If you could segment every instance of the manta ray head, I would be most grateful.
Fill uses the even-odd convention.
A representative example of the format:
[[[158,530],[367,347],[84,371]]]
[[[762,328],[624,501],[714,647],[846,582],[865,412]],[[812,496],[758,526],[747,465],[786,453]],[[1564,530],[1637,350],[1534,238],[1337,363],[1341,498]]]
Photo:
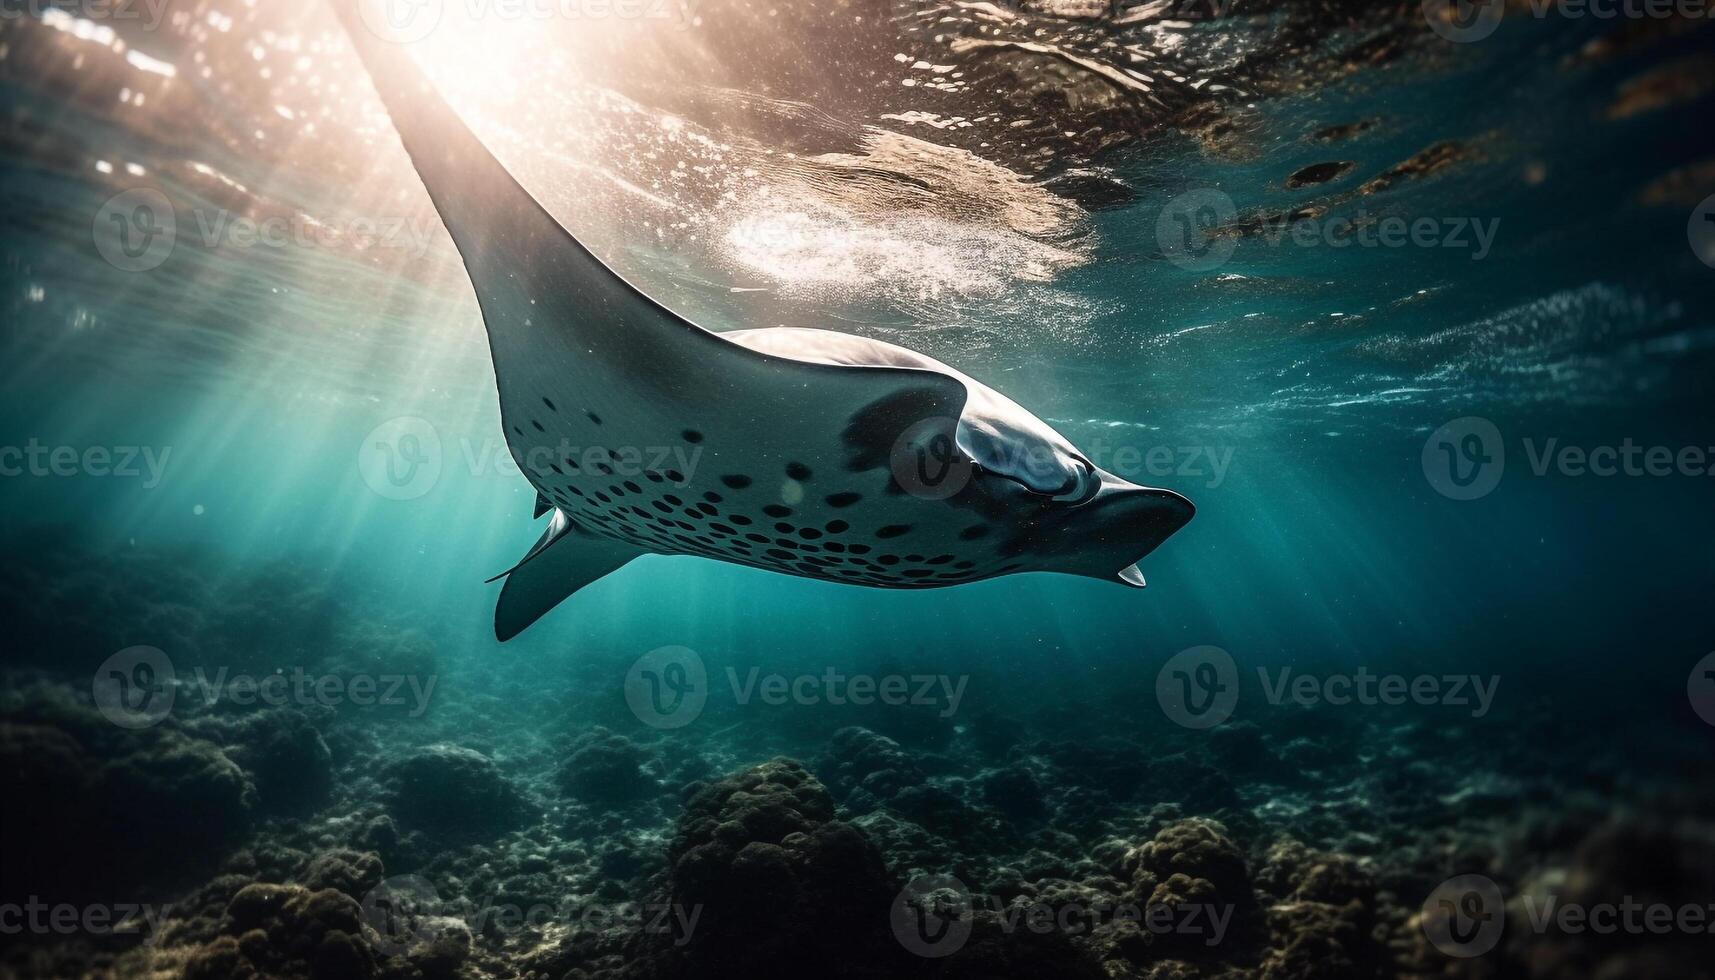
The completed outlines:
[[[1080,459],[1084,471],[1060,493],[1050,495],[1006,477],[984,473],[970,489],[1014,513],[1017,529],[1005,548],[1028,570],[1067,573],[1143,588],[1144,579],[1136,564],[1192,519],[1196,509],[1190,500],[1170,490],[1139,486]]]

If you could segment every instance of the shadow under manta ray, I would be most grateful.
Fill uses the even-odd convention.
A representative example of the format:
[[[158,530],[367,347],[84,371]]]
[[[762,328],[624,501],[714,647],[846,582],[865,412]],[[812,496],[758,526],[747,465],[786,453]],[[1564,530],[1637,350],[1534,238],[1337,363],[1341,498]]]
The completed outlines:
[[[509,640],[579,589],[644,554],[689,554],[828,581],[889,588],[943,587],[1024,571],[1055,571],[1144,586],[1135,563],[1190,520],[1195,508],[1176,492],[1136,486],[1096,467],[1048,425],[994,390],[924,355],[897,346],[831,331],[791,328],[712,333],[674,314],[615,274],[551,217],[465,126],[403,50],[365,31],[350,0],[334,2],[470,275],[488,332],[507,443],[539,495],[536,516],[552,512],[548,530],[506,578],[496,609],[496,635]],[[669,458],[698,460],[682,474],[649,449],[681,449]]]

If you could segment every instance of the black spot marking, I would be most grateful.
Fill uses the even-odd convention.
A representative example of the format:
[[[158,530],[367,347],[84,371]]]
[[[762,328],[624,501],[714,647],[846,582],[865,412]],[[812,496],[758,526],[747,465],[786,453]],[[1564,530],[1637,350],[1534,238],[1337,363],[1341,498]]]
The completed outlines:
[[[700,443],[704,440],[704,436],[700,431],[689,429],[682,431],[682,437],[688,442],[694,444]]]
[[[792,533],[796,530],[794,526],[785,522],[779,522],[774,525],[775,530],[783,534],[788,534]]]
[[[872,549],[870,546],[862,544],[854,544],[849,547],[850,553],[857,555],[864,555],[869,553]]]
[[[890,566],[899,564],[901,560],[899,556],[891,554],[884,554],[878,558],[879,564]]]
[[[798,531],[799,536],[809,540],[813,540],[822,537],[822,532],[813,528],[804,528]]]
[[[586,411],[586,417],[594,424],[598,426],[602,424],[602,419],[598,414],[592,411]]]
[[[951,409],[936,388],[926,387],[902,390],[871,403],[852,415],[841,437],[848,450],[847,470],[859,472],[888,466],[895,442],[905,430],[928,419],[957,414],[957,409]]]
[[[682,485],[685,481],[683,474],[676,470],[669,469],[665,474],[667,479],[673,483]]]
[[[796,461],[787,463],[786,472],[791,479],[799,481],[806,481],[810,479],[812,475],[812,471],[808,466]]]
[[[960,532],[959,539],[967,541],[976,540],[986,536],[990,533],[991,529],[988,525],[982,524],[978,524],[967,528]]]
[[[925,569],[910,569],[905,571],[901,574],[909,578],[925,578],[934,574],[933,570]]]
[[[834,534],[841,533],[849,529],[850,525],[846,522],[842,520],[836,520],[828,523],[824,526],[827,533]]]
[[[730,488],[735,490],[744,489],[750,486],[753,481],[749,476],[738,474],[725,475],[721,477],[721,482]]]
[[[765,550],[765,554],[779,559],[788,560],[792,560],[797,557],[790,552],[775,548]]]
[[[675,495],[667,494],[662,498],[668,503],[674,506],[683,506],[683,501]]]
[[[862,500],[862,494],[847,491],[828,495],[824,501],[830,506],[838,509],[848,507]]]
[[[790,516],[793,512],[791,508],[783,505],[775,504],[768,504],[763,509],[764,513],[772,517],[779,518]]]
[[[881,528],[876,532],[876,536],[883,539],[888,539],[902,536],[910,532],[912,526],[908,525],[889,525]]]
[[[545,432],[545,429],[539,421],[532,419],[531,422],[532,426],[539,432]]]
[[[941,554],[927,560],[927,564],[932,565],[943,565],[953,561],[954,556],[949,554]]]
[[[553,401],[544,396],[542,400],[545,406],[551,411],[557,413],[557,409]]]
[[[704,500],[711,504],[719,504],[723,502],[724,498],[719,494],[713,491],[708,491],[703,494]]]
[[[625,481],[624,486],[627,490],[633,493],[641,493],[641,487],[633,481]]]

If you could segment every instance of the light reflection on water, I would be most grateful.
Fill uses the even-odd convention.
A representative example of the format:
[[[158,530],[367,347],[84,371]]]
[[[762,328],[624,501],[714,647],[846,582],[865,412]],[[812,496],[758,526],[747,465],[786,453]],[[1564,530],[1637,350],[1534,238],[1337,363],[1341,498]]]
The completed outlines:
[[[1127,422],[1171,415],[1188,427],[1418,427],[1422,420],[1370,411],[1497,400],[1581,407],[1677,394],[1703,329],[1681,275],[1690,261],[1667,233],[1682,216],[1596,201],[1581,214],[1614,242],[1606,256],[1543,235],[1561,218],[1542,209],[1582,178],[1631,166],[1639,184],[1659,175],[1670,117],[1655,117],[1616,161],[1553,119],[1528,119],[1474,91],[1437,49],[1401,70],[1317,89],[1283,71],[1240,78],[1239,66],[1283,58],[1294,15],[1214,25],[1205,12],[1125,5],[1117,45],[1081,7],[935,8],[930,32],[911,28],[930,5],[898,2],[867,21],[825,23],[703,7],[704,25],[581,23],[574,31],[495,18],[443,29],[414,50],[468,119],[555,214],[652,294],[718,329],[773,323],[834,324],[918,345],[992,379],[1015,379],[1052,414]],[[265,362],[264,388],[293,363],[339,398],[390,391],[408,360],[410,382],[482,397],[489,380],[468,283],[379,106],[319,5],[176,10],[161,30],[141,34],[62,13],[3,24],[10,149],[33,164],[11,186],[20,338],[40,359],[116,357],[194,379],[212,362],[240,375]],[[1469,139],[1479,150],[1442,175],[1403,183],[1376,200],[1381,213],[1486,213],[1503,221],[1496,254],[1477,265],[1457,255],[1290,249],[1245,240],[1228,269],[1190,276],[1161,261],[1153,214],[1182,189],[1218,185],[1248,211],[1318,198],[1282,193],[1282,175],[1322,159],[1352,158],[1361,181],[1443,139]],[[134,277],[89,262],[88,228],[106,196],[139,183],[166,189],[181,217],[180,247],[157,273]],[[1145,144],[1083,172],[1081,190],[1065,195],[1039,175],[1090,164],[1090,150],[1124,138]],[[1158,122],[1194,95],[1220,107],[1230,125]],[[285,247],[236,244],[225,231],[249,222],[290,228]],[[1382,120],[1347,144],[1316,145],[1305,132],[1355,120]],[[1314,39],[1331,49],[1355,43],[1362,31],[1344,27]],[[1555,65],[1530,83],[1566,87],[1567,71]],[[735,58],[733,37],[770,42]],[[1477,63],[1510,64],[1504,52],[1476,52]],[[1032,381],[1019,365],[1049,360]],[[1041,50],[1013,43],[1033,31]]]

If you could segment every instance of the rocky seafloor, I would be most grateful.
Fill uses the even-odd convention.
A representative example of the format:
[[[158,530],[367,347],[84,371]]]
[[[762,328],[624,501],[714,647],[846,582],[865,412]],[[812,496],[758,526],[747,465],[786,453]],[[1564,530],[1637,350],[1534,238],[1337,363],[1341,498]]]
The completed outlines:
[[[1552,700],[1486,719],[1374,708],[1266,709],[1204,731],[1172,726],[1143,699],[1069,704],[1063,691],[981,698],[979,707],[714,705],[689,726],[651,728],[625,702],[626,654],[603,655],[537,676],[461,667],[422,634],[395,631],[283,565],[249,581],[206,581],[177,556],[129,557],[104,564],[84,555],[8,571],[6,614],[17,636],[0,693],[0,755],[5,785],[4,896],[10,935],[0,966],[5,977],[366,978],[942,977],[1283,978],[1436,976],[1693,980],[1710,975],[1710,935],[1694,929],[1596,931],[1535,923],[1545,903],[1706,909],[1715,895],[1715,808],[1706,774],[1713,729],[1664,711],[1627,730],[1613,717],[1578,716]],[[118,726],[93,700],[90,659],[116,647],[122,621],[182,638],[173,710],[146,727]],[[260,703],[206,695],[211,665],[236,663],[266,673],[296,655],[320,676],[416,677],[394,703]],[[1480,956],[1451,955],[1433,939],[1436,889],[1451,877],[1482,874],[1504,894],[1506,933]],[[58,607],[45,579],[82,598],[78,610]],[[999,691],[999,676],[969,678],[972,691]],[[87,652],[56,656],[53,637]],[[211,588],[223,602],[195,604]]]

